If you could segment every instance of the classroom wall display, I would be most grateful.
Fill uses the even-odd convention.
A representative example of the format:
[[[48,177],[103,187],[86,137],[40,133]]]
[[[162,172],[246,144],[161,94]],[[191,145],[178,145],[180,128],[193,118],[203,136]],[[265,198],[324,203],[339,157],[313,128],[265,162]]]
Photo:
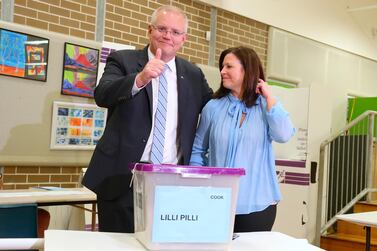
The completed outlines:
[[[99,107],[93,104],[86,104],[55,101],[53,101],[53,107],[51,137],[50,147],[51,149],[70,150],[91,150],[95,148],[95,146],[102,135],[105,127],[107,114],[107,109]]]
[[[49,44],[49,39],[31,35],[29,34],[18,32],[0,28],[0,74],[10,76],[41,81],[46,81],[47,77],[48,56]]]
[[[92,98],[94,94],[94,89],[96,85],[98,68],[99,50],[97,49],[87,47],[73,44],[66,42],[64,48],[63,76],[62,81],[62,86],[61,93],[75,96],[88,97]]]

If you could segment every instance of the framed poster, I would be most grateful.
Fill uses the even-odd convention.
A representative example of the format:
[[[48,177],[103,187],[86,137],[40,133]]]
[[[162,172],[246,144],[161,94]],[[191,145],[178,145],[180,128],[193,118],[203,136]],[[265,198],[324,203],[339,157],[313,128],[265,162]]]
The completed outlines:
[[[91,104],[74,103],[54,101],[53,106],[52,123],[50,149],[55,149],[68,150],[72,149],[79,150],[91,150],[95,148],[95,146],[102,135],[106,124],[107,109]]]
[[[23,33],[0,28],[0,74],[10,76],[41,81],[46,81],[47,79],[48,53],[49,47],[49,39]]]
[[[94,89],[96,85],[98,68],[99,50],[97,49],[82,46],[69,43],[65,42],[64,51],[63,72],[61,93],[63,94],[76,96],[87,97],[93,98],[94,93]]]

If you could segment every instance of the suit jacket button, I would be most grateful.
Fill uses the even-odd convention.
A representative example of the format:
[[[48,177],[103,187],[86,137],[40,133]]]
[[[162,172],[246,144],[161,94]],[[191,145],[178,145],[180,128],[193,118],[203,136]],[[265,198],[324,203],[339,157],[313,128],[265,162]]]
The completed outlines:
[[[147,140],[146,139],[142,139],[142,142],[145,143],[146,143]]]

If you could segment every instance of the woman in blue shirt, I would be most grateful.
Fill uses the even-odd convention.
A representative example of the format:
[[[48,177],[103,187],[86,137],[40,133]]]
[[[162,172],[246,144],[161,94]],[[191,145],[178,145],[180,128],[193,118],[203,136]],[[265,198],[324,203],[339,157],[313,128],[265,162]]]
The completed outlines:
[[[283,143],[288,141],[293,135],[295,130],[287,113],[282,106],[273,96],[264,80],[264,74],[261,62],[255,51],[243,46],[226,49],[220,54],[219,65],[222,79],[221,85],[214,95],[214,99],[208,102],[203,109],[199,125],[197,129],[190,162],[191,165],[226,167],[244,167],[247,174],[241,178],[236,213],[234,232],[271,231],[276,215],[276,205],[281,199],[275,168],[275,160],[272,145],[272,141]]]

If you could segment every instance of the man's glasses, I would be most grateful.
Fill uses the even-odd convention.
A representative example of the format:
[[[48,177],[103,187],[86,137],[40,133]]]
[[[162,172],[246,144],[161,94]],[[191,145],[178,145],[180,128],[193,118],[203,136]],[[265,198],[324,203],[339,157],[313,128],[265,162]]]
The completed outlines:
[[[171,30],[166,27],[162,26],[159,26],[151,25],[151,27],[159,32],[159,33],[164,34],[170,33],[173,37],[177,37],[181,36],[185,34],[185,32],[180,31],[173,29],[171,29]]]

